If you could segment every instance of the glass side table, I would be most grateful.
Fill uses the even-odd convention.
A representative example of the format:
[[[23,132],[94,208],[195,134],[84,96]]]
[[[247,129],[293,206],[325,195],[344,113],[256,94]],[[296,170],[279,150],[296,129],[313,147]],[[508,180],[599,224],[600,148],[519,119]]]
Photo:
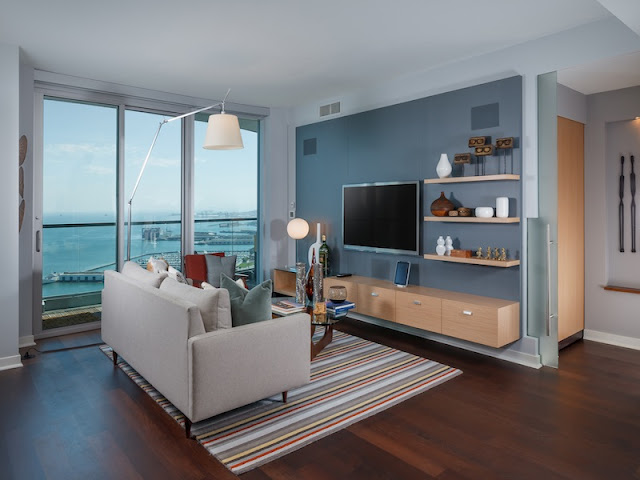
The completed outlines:
[[[308,313],[310,317],[311,329],[311,360],[313,360],[325,347],[331,343],[333,336],[334,325],[338,323],[347,316],[348,311],[344,311],[336,314],[333,314],[328,312],[320,314],[314,314],[312,310],[311,306],[307,306],[306,313]],[[313,341],[313,336],[317,327],[324,327],[324,333],[320,340],[315,343]],[[275,303],[282,300],[295,300],[295,298],[289,297],[281,297],[277,298],[273,298],[271,302]],[[274,318],[284,316],[281,314],[274,311],[271,313]]]
[[[341,321],[341,319],[345,317],[347,312],[345,312],[335,315],[327,313],[317,314],[310,313],[311,319],[311,360],[313,360],[327,345],[331,343],[333,336],[334,325]],[[318,325],[324,327],[324,334],[318,342],[314,343],[312,338]]]

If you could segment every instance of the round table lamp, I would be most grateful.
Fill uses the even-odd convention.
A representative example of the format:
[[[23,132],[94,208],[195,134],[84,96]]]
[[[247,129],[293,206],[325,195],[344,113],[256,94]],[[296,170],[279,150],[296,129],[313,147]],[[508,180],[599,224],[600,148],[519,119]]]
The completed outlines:
[[[309,231],[309,225],[304,219],[300,218],[294,218],[288,223],[287,228],[287,232],[290,237],[296,240],[304,238],[308,235]]]

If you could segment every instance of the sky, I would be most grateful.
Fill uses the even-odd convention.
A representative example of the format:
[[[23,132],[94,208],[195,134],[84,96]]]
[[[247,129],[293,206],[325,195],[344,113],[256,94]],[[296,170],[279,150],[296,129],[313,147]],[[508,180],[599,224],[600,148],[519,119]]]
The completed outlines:
[[[44,103],[44,130],[43,203],[45,224],[63,216],[68,223],[70,215],[82,221],[97,216],[113,221],[116,210],[117,129],[117,109],[113,107],[46,99]],[[255,211],[257,206],[257,133],[242,130],[244,150],[214,151],[201,149],[206,128],[206,121],[195,121],[195,170],[194,199],[196,216],[202,211],[233,212]],[[181,121],[174,121],[163,126],[133,202],[133,220],[179,219],[181,195],[180,190]],[[125,114],[125,202],[129,199],[136,179],[160,121],[165,116],[127,110]]]

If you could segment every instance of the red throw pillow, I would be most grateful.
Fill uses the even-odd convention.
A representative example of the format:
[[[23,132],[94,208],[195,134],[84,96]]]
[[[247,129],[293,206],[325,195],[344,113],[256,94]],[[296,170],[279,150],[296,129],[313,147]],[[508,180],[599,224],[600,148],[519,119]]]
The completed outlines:
[[[200,287],[201,283],[207,280],[207,269],[205,257],[205,254],[191,254],[184,256],[184,263],[185,269],[184,271],[185,277],[193,280],[193,286]],[[224,257],[226,253],[222,252],[216,252],[207,255],[212,255]]]

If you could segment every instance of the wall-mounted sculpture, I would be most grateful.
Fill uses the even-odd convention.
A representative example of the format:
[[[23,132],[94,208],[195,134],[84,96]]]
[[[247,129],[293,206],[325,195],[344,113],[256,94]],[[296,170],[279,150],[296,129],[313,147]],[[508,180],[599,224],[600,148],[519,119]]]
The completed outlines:
[[[19,232],[21,231],[24,218],[25,211],[24,188],[24,172],[23,165],[25,161],[27,152],[27,148],[28,144],[26,136],[22,135],[19,140],[19,195],[21,201],[19,207]]]

